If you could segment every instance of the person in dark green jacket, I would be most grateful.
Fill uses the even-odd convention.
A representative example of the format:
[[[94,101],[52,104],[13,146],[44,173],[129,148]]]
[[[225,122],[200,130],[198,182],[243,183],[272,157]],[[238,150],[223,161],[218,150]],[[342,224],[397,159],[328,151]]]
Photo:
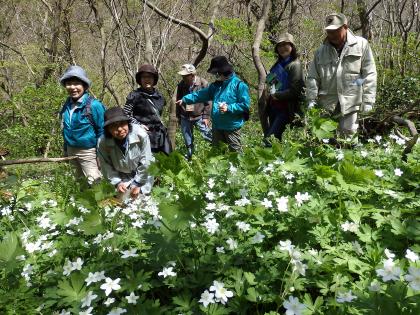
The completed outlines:
[[[211,115],[212,123],[212,130],[213,136],[212,143],[215,147],[221,142],[226,143],[232,151],[242,151],[240,130],[243,125],[249,116],[250,104],[250,99],[248,86],[242,81],[238,77],[234,72],[232,67],[225,56],[216,56],[211,60],[210,67],[207,72],[213,74],[216,78],[215,82],[211,83],[208,87],[184,96],[181,100],[177,101],[177,105],[202,103],[212,101],[213,103]]]
[[[271,145],[267,138],[273,135],[277,138],[280,139],[288,123],[292,121],[296,113],[299,113],[299,103],[302,97],[304,84],[301,64],[298,57],[292,34],[287,33],[280,35],[276,42],[275,51],[278,56],[278,60],[273,66],[267,76],[266,82],[268,86],[268,96],[266,100],[266,110],[268,118],[268,127],[264,133],[264,142],[267,147]]]

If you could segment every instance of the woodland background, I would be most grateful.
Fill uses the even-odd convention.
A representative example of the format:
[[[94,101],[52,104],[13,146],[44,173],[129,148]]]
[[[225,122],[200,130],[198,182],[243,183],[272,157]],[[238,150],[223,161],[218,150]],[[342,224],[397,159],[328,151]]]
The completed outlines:
[[[420,37],[419,0],[365,0],[343,1],[293,0],[262,0],[258,1],[240,0],[156,0],[152,1],[114,0],[0,0],[0,124],[0,147],[12,158],[35,156],[60,156],[62,141],[59,128],[58,113],[66,96],[64,89],[58,84],[58,79],[70,64],[77,64],[85,68],[93,84],[91,91],[108,107],[124,105],[126,95],[137,86],[134,77],[139,65],[148,62],[156,66],[160,73],[158,88],[168,100],[168,111],[164,115],[174,139],[176,124],[171,96],[180,77],[177,72],[183,63],[196,63],[199,74],[211,80],[206,73],[210,59],[217,55],[226,55],[233,64],[238,75],[250,86],[252,97],[252,122],[258,125],[257,101],[262,92],[265,75],[275,60],[273,41],[279,33],[287,31],[294,35],[300,57],[306,71],[315,51],[324,39],[324,17],[331,12],[342,12],[348,16],[350,30],[369,39],[376,58],[379,77],[378,97],[375,115],[379,121],[396,112],[418,122],[419,109],[419,56]]]

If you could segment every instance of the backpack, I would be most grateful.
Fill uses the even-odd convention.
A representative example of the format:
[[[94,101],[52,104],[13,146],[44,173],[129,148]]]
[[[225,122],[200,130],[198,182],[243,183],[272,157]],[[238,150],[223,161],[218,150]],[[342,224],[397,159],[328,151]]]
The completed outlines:
[[[250,112],[251,111],[248,110],[244,111],[243,116],[244,120],[247,121],[250,119]],[[236,88],[236,93],[238,93],[239,89],[239,85],[244,81],[240,80],[237,85]]]
[[[243,116],[244,120],[247,121],[250,119],[250,112],[251,111],[248,110],[244,111]],[[236,94],[238,94],[239,90],[239,87],[242,82],[243,84],[243,81],[241,80],[239,80],[237,85],[235,89]]]

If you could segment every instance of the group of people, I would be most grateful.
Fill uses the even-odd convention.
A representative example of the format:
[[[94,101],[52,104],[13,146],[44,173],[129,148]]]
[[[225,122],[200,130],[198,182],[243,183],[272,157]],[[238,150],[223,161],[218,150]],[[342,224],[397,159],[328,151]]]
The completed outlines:
[[[90,81],[82,67],[70,66],[60,80],[69,95],[61,111],[65,154],[78,157],[75,162],[79,174],[93,181],[100,179],[104,175],[116,188],[121,195],[135,197],[150,192],[154,179],[148,172],[148,167],[154,160],[153,153],[162,152],[168,155],[172,150],[166,127],[160,118],[167,101],[156,88],[159,76],[155,67],[147,63],[139,68],[135,78],[140,87],[128,95],[124,108],[114,107],[106,110],[102,103],[89,94]],[[367,40],[354,35],[348,28],[346,17],[338,12],[326,17],[326,40],[315,53],[306,81],[306,96],[308,108],[319,106],[327,110],[333,118],[339,121],[339,133],[346,137],[355,135],[358,127],[358,113],[371,110],[375,101],[376,85],[376,69],[373,55]],[[173,99],[177,108],[176,113],[187,150],[186,157],[190,160],[194,152],[194,127],[198,128],[204,139],[216,146],[223,141],[232,151],[241,151],[241,128],[249,118],[250,98],[248,86],[235,73],[233,67],[225,56],[217,56],[212,59],[207,72],[214,76],[212,84],[197,75],[194,65],[184,64],[178,74],[182,76]],[[301,110],[305,84],[301,65],[293,36],[285,32],[275,43],[274,51],[278,57],[267,76],[260,117],[264,133],[263,145],[270,146],[270,136],[280,139],[286,127]]]

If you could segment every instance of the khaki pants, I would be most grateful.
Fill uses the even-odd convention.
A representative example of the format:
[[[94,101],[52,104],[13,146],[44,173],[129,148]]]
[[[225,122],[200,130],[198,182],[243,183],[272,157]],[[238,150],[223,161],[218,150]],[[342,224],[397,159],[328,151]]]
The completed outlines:
[[[216,146],[220,143],[218,142],[222,142],[226,143],[229,147],[231,151],[241,152],[242,151],[241,140],[241,136],[240,129],[235,130],[233,131],[229,131],[219,130],[213,129],[213,133],[212,144],[214,146]]]
[[[102,177],[102,175],[99,169],[97,161],[96,148],[86,149],[83,148],[67,147],[67,152],[68,156],[77,156],[77,160],[72,160],[72,164],[76,167],[76,172],[78,177],[85,176],[88,180],[90,182],[96,181]]]
[[[358,123],[358,112],[356,111],[343,115],[342,116],[341,111],[340,104],[337,104],[333,114],[333,118],[339,122],[339,126],[338,130],[340,136],[345,138],[352,137],[356,134],[359,126]]]
[[[358,112],[356,111],[351,113],[350,113],[340,117],[339,124],[339,131],[342,136],[346,137],[350,137],[354,136],[357,132],[359,126],[358,123]]]

